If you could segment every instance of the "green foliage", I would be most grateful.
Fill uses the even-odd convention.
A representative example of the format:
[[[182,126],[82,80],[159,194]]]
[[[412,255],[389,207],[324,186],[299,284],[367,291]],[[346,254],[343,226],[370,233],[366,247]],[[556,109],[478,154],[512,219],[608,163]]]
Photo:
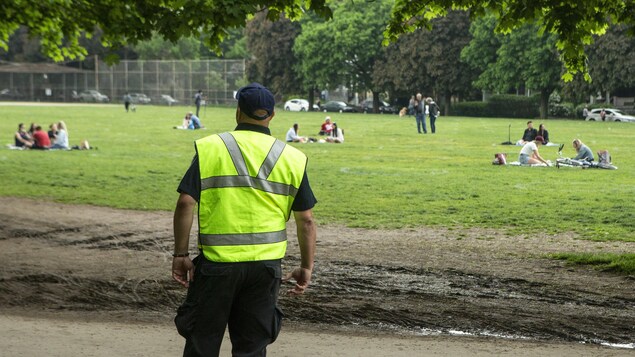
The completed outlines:
[[[39,37],[43,52],[56,61],[67,59],[82,58],[87,54],[86,49],[78,43],[83,33],[91,33],[96,26],[103,30],[102,43],[110,47],[118,47],[126,45],[135,45],[142,41],[150,40],[155,32],[161,35],[164,39],[175,43],[182,37],[202,38],[213,49],[220,50],[220,44],[232,28],[244,27],[247,19],[267,7],[269,19],[276,20],[283,11],[289,18],[298,19],[307,9],[324,18],[329,18],[332,13],[325,0],[291,0],[248,0],[237,2],[233,0],[199,1],[167,0],[160,1],[150,0],[139,0],[132,3],[114,0],[52,0],[48,1],[32,0],[4,1],[0,13],[0,47],[6,50],[9,36],[22,25],[28,27],[30,35]]]
[[[538,116],[538,96],[526,97],[528,96],[506,95],[496,95],[491,97],[488,102],[465,102],[453,103],[451,111],[456,115],[474,117],[488,117],[511,118],[534,118]]]
[[[373,74],[373,81],[379,88],[399,93],[404,97],[420,92],[427,96],[432,96],[434,92],[438,103],[444,108],[452,95],[464,98],[473,92],[471,83],[476,77],[476,73],[469,68],[460,58],[461,49],[469,43],[471,37],[469,31],[469,18],[467,13],[460,11],[450,11],[446,17],[433,20],[435,25],[431,30],[421,29],[403,36],[385,49],[385,59],[380,59],[376,62]]]
[[[565,260],[571,264],[590,265],[594,266],[599,270],[630,274],[635,274],[635,254],[629,253],[624,254],[602,253],[558,253],[556,254],[551,254],[548,256],[554,259]]]
[[[555,45],[567,70],[563,78],[569,82],[576,73],[583,73],[588,81],[588,67],[585,46],[592,43],[595,35],[603,34],[611,23],[622,23],[632,26],[635,22],[631,12],[635,4],[634,0],[618,1],[611,0],[557,1],[536,1],[514,0],[493,1],[463,0],[433,0],[421,2],[406,0],[397,0],[385,34],[387,41],[395,41],[400,34],[413,31],[418,27],[430,28],[432,19],[446,14],[449,9],[457,9],[468,10],[473,18],[481,17],[492,14],[496,17],[496,31],[500,33],[508,33],[529,23],[539,23],[539,32],[552,33],[556,36]]]
[[[533,23],[529,23],[517,28],[509,34],[502,35],[494,33],[494,16],[489,16],[474,22],[470,30],[474,37],[468,46],[462,50],[462,59],[482,72],[474,84],[480,88],[505,93],[513,89],[529,89],[540,92],[541,96],[540,107],[540,116],[546,118],[548,109],[548,96],[561,85],[560,75],[562,66],[558,59],[558,55],[555,49],[556,36],[549,33],[541,33],[539,26]],[[493,61],[485,63],[484,58]]]
[[[480,102],[463,102],[453,103],[451,109],[452,114],[457,116],[478,117],[490,117],[493,115],[490,115],[491,111],[489,107],[487,102],[478,101]]]
[[[528,118],[533,118],[538,117],[539,96],[535,96],[527,97],[528,96],[506,95],[496,95],[489,98],[488,108],[490,116],[497,117]]]
[[[437,119],[437,134],[417,135],[414,118],[394,115],[330,114],[346,133],[345,144],[294,144],[309,157],[308,175],[319,203],[314,213],[320,225],[338,224],[367,228],[397,228],[431,226],[456,227],[480,227],[508,230],[511,234],[528,235],[542,233],[574,232],[584,239],[635,241],[635,185],[635,157],[631,155],[635,126],[630,123],[549,120],[551,141],[567,144],[563,152],[565,156],[575,155],[570,143],[573,138],[579,138],[595,151],[606,149],[610,151],[619,170],[593,170],[545,168],[525,168],[491,165],[494,153],[507,152],[512,161],[517,157],[520,147],[497,145],[508,138],[508,125],[512,127],[512,141],[521,137],[527,119],[491,119],[442,116]],[[194,153],[193,141],[209,134],[234,129],[235,109],[207,107],[200,115],[207,130],[192,131],[171,129],[180,124],[187,107],[138,106],[136,113],[125,113],[122,105],[94,106],[3,106],[0,121],[1,144],[10,143],[19,121],[34,121],[47,126],[51,122],[63,119],[68,125],[71,145],[87,138],[99,150],[81,151],[21,151],[0,149],[0,195],[27,197],[134,209],[173,210],[177,196],[176,188]],[[300,134],[315,137],[324,117],[324,113],[306,112],[285,112],[279,109],[272,123],[272,134],[281,140],[292,123],[300,123]],[[555,160],[557,147],[543,147],[539,150],[544,158]]]
[[[259,82],[271,89],[275,94],[282,95],[286,93],[299,91],[303,88],[294,71],[297,60],[292,50],[294,42],[300,31],[300,24],[283,18],[275,22],[268,21],[265,12],[254,17],[247,25],[245,32],[247,39],[247,45],[252,56],[247,63],[247,72],[250,80]]]
[[[372,71],[375,63],[382,54],[382,33],[388,19],[391,1],[382,0],[365,3],[363,7],[351,1],[337,2],[333,3],[334,10],[332,20],[324,22],[318,19],[307,19],[302,22],[302,31],[296,40],[293,50],[299,60],[299,66],[298,71],[305,80],[307,88],[316,85],[322,88],[333,88],[347,81],[361,91],[366,90],[377,91],[372,80]]]
[[[574,118],[576,113],[574,104],[569,102],[559,103],[550,105],[549,109],[549,113],[551,117],[558,118]]]
[[[200,41],[195,38],[181,38],[175,44],[160,37],[155,35],[152,39],[138,43],[138,44],[132,48],[138,53],[139,59],[146,60],[161,60],[198,59],[200,54]]]

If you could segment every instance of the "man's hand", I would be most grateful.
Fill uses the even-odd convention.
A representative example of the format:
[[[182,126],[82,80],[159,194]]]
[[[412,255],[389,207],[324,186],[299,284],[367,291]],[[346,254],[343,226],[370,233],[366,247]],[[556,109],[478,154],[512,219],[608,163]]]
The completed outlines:
[[[172,264],[172,278],[182,285],[187,288],[189,287],[189,282],[194,280],[194,266],[192,262],[189,257],[174,257]]]
[[[284,277],[282,281],[285,282],[289,281],[291,279],[295,279],[296,283],[293,289],[289,289],[287,292],[293,295],[302,295],[309,284],[311,279],[312,271],[309,269],[299,267],[294,269],[291,273],[289,273]]]

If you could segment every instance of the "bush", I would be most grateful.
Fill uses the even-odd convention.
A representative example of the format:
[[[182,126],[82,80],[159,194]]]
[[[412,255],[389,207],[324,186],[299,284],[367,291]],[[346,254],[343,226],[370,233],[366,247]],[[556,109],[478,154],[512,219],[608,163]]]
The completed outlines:
[[[465,102],[453,104],[452,109],[452,115],[463,116],[492,117],[517,118],[534,118],[539,116],[539,96],[534,96],[530,97],[513,95],[497,95],[491,97],[489,102]]]
[[[491,116],[498,117],[521,118],[534,118],[539,116],[539,96],[537,95],[529,97],[525,96],[509,95],[497,95],[491,97],[489,103],[490,110],[492,110]]]
[[[489,103],[481,102],[460,102],[452,105],[451,110],[452,115],[460,116],[479,117],[489,117],[487,105]]]
[[[566,103],[551,104],[549,108],[549,115],[553,117],[560,118],[573,118],[575,114],[575,108],[573,103],[564,102]],[[581,111],[580,114],[581,116]]]

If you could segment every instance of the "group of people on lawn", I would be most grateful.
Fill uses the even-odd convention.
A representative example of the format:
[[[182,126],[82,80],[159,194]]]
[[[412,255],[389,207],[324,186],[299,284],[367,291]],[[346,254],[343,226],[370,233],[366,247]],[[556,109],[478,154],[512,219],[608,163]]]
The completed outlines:
[[[299,126],[296,122],[287,132],[285,140],[288,142],[294,142],[305,143],[309,142],[328,143],[344,143],[344,133],[342,129],[338,127],[337,123],[331,121],[331,117],[327,116],[321,126],[318,135],[323,136],[323,139],[317,139],[309,137],[301,136],[299,134]]]
[[[549,162],[545,160],[540,156],[538,147],[542,145],[549,145],[549,134],[544,124],[540,124],[538,131],[533,126],[532,121],[528,121],[522,138],[517,143],[517,145],[522,146],[518,161],[522,164],[533,165],[542,163],[548,166],[551,166]],[[579,160],[594,161],[592,150],[578,139],[574,139],[572,144],[577,154],[574,160]]]
[[[13,147],[17,149],[33,149],[46,150],[55,149],[59,150],[82,149],[87,149],[91,148],[85,139],[77,146],[70,147],[69,142],[68,130],[65,121],[61,121],[50,124],[48,132],[43,130],[41,125],[34,123],[31,124],[28,131],[23,123],[20,123],[17,130],[14,135],[14,143]]]

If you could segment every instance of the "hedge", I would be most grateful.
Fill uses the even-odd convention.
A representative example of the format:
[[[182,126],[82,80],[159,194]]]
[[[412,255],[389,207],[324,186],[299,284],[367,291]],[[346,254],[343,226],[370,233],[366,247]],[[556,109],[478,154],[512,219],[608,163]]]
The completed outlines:
[[[451,108],[452,115],[461,116],[487,117],[522,118],[535,118],[539,116],[539,96],[533,96],[529,97],[525,96],[509,95],[497,95],[490,97],[489,102],[466,102],[454,103]]]

